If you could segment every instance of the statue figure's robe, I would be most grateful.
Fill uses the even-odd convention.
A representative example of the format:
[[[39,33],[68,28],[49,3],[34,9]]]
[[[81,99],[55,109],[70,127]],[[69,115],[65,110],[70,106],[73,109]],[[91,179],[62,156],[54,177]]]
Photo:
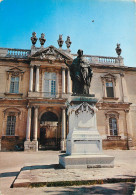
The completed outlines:
[[[74,59],[70,67],[68,68],[70,68],[70,72],[71,78],[73,82],[72,91],[75,94],[89,94],[90,83],[91,81],[92,75],[92,71],[90,66],[83,57],[76,57],[78,58]]]

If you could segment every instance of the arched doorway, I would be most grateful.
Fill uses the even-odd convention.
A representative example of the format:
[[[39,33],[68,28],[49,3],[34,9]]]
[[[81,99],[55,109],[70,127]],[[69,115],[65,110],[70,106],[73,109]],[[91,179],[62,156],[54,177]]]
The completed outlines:
[[[48,111],[50,112],[46,112],[41,116],[40,123],[40,136],[39,145],[39,149],[43,150],[48,149],[59,149],[60,143],[60,135],[58,133],[58,119],[57,115],[52,112]]]

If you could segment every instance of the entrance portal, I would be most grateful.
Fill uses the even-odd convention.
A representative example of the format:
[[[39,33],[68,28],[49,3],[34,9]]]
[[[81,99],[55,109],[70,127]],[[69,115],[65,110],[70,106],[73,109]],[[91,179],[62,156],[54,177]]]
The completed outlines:
[[[58,132],[58,117],[52,112],[45,112],[42,116],[40,122],[40,138],[39,149],[59,149],[60,145],[60,136]]]

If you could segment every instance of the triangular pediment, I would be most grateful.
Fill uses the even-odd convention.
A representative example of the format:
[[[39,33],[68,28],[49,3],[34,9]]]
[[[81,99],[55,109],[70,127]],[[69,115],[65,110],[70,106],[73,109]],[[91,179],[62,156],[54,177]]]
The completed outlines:
[[[65,60],[63,59],[69,60],[73,60],[72,55],[67,53],[62,50],[58,49],[55,47],[51,45],[52,46],[48,46],[50,47],[40,49],[35,53],[30,56],[33,58],[40,59],[45,60],[43,59],[52,60]]]
[[[113,74],[109,73],[105,75],[104,74],[103,78],[116,78]]]
[[[12,72],[10,73],[14,72],[23,73],[25,72],[21,69],[17,67],[12,67],[14,68],[10,68],[9,70],[6,71],[8,72]]]
[[[102,79],[109,80],[116,80],[116,76],[112,75],[114,74],[109,73],[107,74],[106,74],[103,76],[101,76]]]
[[[102,82],[106,81],[107,82],[113,82],[114,81],[116,85],[116,79],[117,77],[110,73],[108,73],[103,76],[101,76]]]

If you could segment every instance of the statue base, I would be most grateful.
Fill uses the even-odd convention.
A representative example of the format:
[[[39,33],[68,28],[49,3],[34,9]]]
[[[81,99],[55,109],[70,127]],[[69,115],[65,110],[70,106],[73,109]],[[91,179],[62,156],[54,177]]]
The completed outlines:
[[[102,154],[98,154],[84,155],[86,154],[80,155],[71,155],[63,154],[65,155],[60,155],[59,158],[59,163],[66,169],[78,169],[95,168],[113,168],[114,166],[114,157],[112,156],[110,156]]]
[[[66,148],[66,154],[62,155],[59,156],[59,162],[63,167],[68,168],[82,168],[101,167],[113,167],[114,165],[114,157],[109,156],[102,154],[102,140],[100,135],[97,129],[96,119],[96,115],[97,109],[95,106],[97,102],[97,99],[93,97],[88,95],[89,96],[71,96],[68,110],[69,122],[69,133],[67,137]]]

